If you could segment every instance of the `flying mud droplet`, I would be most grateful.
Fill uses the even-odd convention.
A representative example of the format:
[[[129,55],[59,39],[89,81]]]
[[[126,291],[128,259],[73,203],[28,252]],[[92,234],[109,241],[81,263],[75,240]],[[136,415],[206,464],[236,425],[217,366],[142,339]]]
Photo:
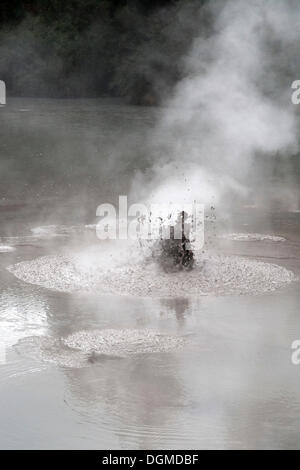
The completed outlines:
[[[19,353],[33,358],[52,363],[65,367],[77,368],[84,367],[110,359],[125,358],[134,355],[160,353],[168,353],[183,347],[185,341],[183,337],[160,334],[151,330],[107,329],[105,330],[85,330],[74,333],[64,338],[56,339],[45,336],[25,338],[19,341],[15,348]]]

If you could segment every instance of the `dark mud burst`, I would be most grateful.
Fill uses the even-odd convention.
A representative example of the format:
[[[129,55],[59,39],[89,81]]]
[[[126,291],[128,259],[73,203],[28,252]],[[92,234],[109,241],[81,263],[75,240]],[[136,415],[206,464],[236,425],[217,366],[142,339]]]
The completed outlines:
[[[166,272],[174,272],[182,270],[189,271],[194,267],[194,254],[191,248],[189,237],[189,227],[185,227],[185,220],[186,214],[183,210],[179,215],[175,226],[170,226],[170,237],[166,239],[162,238],[162,237],[153,245],[152,256],[162,268]],[[180,233],[180,237],[175,237],[175,233]]]

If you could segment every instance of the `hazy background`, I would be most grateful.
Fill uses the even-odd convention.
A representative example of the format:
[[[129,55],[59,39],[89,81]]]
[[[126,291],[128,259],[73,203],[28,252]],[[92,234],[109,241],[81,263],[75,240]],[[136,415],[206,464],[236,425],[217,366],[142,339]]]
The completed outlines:
[[[295,0],[254,0],[250,1],[190,0],[156,2],[140,1],[77,0],[62,2],[53,0],[39,1],[16,1],[12,3],[4,1],[0,7],[0,76],[6,83],[9,96],[28,98],[64,98],[60,103],[14,104],[21,114],[23,106],[28,114],[19,116],[18,121],[6,111],[2,128],[2,144],[12,148],[9,162],[2,161],[2,170],[22,179],[30,186],[33,173],[24,162],[26,153],[32,158],[32,148],[39,168],[45,163],[45,179],[60,180],[59,195],[65,197],[62,180],[73,186],[76,180],[83,188],[74,190],[76,196],[84,190],[86,200],[90,202],[86,179],[101,183],[104,178],[117,181],[117,185],[112,185],[116,196],[121,193],[130,194],[133,200],[155,199],[164,202],[174,201],[189,202],[194,199],[210,204],[226,201],[231,206],[237,195],[247,203],[255,204],[259,198],[267,198],[264,181],[280,171],[281,180],[289,173],[287,184],[279,190],[272,188],[272,197],[298,210],[299,203],[292,175],[293,160],[298,154],[298,107],[291,104],[291,83],[299,77],[300,6]],[[113,99],[112,120],[105,102],[79,101],[71,105],[69,99]],[[142,110],[134,111],[132,105],[155,105],[148,114]],[[86,125],[77,130],[79,116]],[[285,159],[283,174],[280,159]],[[124,185],[124,171],[129,183]],[[41,106],[42,112],[31,112]],[[3,147],[5,158],[10,153]],[[72,105],[78,108],[69,113]]]
[[[181,76],[180,59],[190,45],[193,37],[208,28],[210,16],[202,7],[207,1],[179,1],[83,0],[70,0],[62,2],[55,0],[16,0],[12,1],[2,0],[0,7],[0,74],[2,79],[6,81],[10,94],[21,96],[63,97],[120,96],[135,104],[156,104]]]

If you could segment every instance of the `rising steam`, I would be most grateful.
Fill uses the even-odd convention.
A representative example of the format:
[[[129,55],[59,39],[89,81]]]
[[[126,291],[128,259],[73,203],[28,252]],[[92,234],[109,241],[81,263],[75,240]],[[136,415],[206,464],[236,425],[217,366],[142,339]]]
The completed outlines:
[[[298,25],[299,9],[295,2],[259,0],[248,2],[234,0],[226,2],[210,2],[210,13],[214,19],[210,34],[204,37],[199,33],[183,63],[184,77],[176,87],[172,97],[168,101],[154,132],[149,136],[149,145],[153,158],[153,167],[148,174],[139,176],[134,182],[133,194],[141,194],[146,199],[162,202],[191,202],[196,199],[202,203],[220,202],[229,194],[247,195],[249,188],[247,178],[257,157],[267,157],[285,153],[290,154],[297,150],[295,107],[290,102],[290,78],[295,73],[293,56],[300,33]]]

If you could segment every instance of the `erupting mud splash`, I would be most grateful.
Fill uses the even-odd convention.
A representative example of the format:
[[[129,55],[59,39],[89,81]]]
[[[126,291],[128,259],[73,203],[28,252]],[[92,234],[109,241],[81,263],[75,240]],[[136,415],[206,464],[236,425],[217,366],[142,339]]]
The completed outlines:
[[[159,334],[151,330],[126,330],[109,329],[103,330],[80,331],[63,338],[57,339],[45,336],[25,338],[16,345],[16,349],[21,353],[27,355],[66,367],[84,367],[111,358],[123,358],[139,354],[166,353],[178,349],[184,345],[184,340],[182,337]]]
[[[286,269],[277,265],[239,257],[209,254],[196,256],[194,269],[188,272],[165,272],[155,263],[146,262],[141,258],[125,255],[121,258],[107,247],[86,250],[78,253],[40,257],[31,261],[24,261],[7,268],[18,278],[26,282],[62,292],[84,292],[93,291],[99,294],[122,295],[163,298],[190,297],[205,295],[253,295],[273,291],[286,285],[295,279],[294,274]]]

